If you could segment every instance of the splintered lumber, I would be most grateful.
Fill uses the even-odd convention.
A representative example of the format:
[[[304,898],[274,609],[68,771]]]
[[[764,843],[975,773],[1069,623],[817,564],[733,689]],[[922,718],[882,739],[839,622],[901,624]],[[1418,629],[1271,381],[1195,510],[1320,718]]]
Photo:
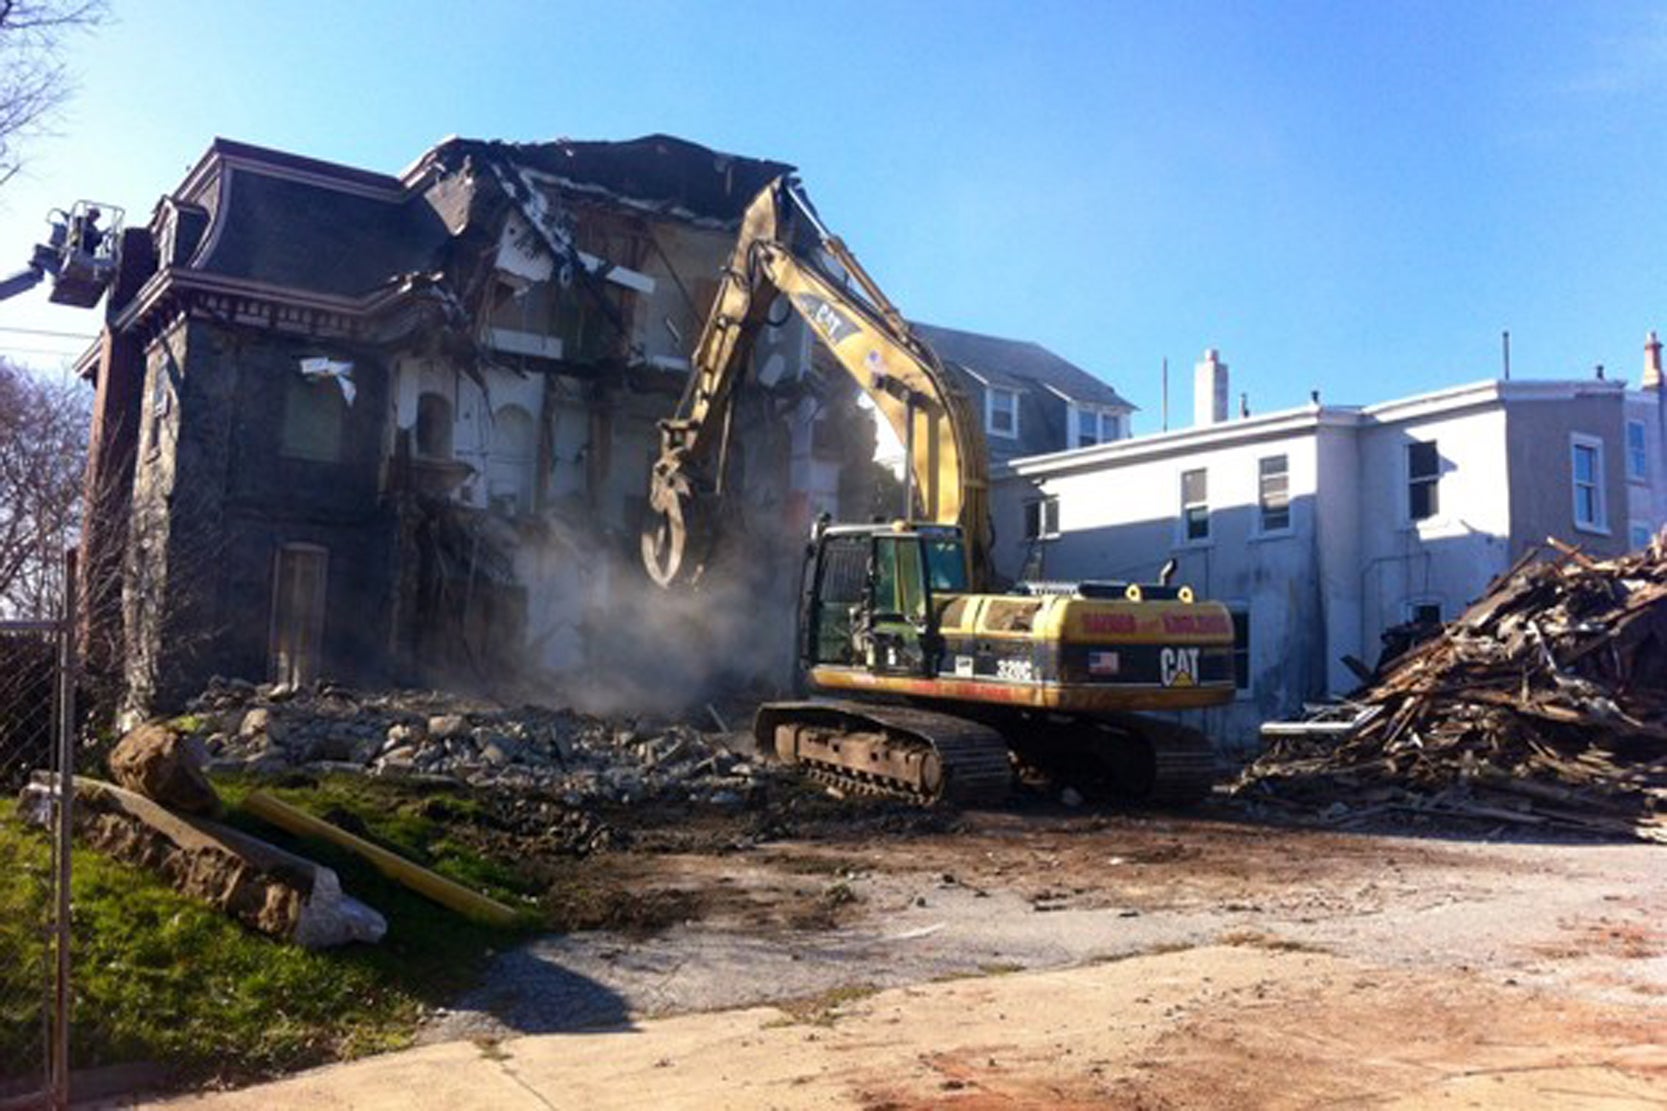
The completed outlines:
[[[1399,809],[1499,822],[1664,840],[1667,827],[1667,539],[1666,532],[1640,553],[1600,560],[1558,541],[1521,559],[1442,633],[1404,652],[1345,704],[1346,717],[1334,709],[1304,721],[1263,726],[1266,750],[1232,788],[1239,797],[1297,812],[1312,811],[1335,823],[1392,798]]]
[[[409,860],[280,800],[263,791],[255,791],[243,801],[245,810],[293,834],[323,839],[362,857],[384,874],[429,899],[474,920],[495,926],[506,927],[515,924],[517,913],[507,906],[420,866]]]

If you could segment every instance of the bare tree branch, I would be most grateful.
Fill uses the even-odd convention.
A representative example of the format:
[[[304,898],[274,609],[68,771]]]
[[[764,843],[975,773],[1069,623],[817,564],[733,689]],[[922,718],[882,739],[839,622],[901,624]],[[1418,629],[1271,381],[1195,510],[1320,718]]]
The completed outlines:
[[[107,16],[106,0],[0,0],[0,185],[16,174],[22,165],[22,148],[47,132],[48,125],[75,89],[61,60],[67,33],[99,26]]]
[[[83,475],[90,414],[88,391],[80,383],[42,381],[0,358],[0,616],[45,616],[55,613],[62,596],[63,550],[76,542],[81,520]]]

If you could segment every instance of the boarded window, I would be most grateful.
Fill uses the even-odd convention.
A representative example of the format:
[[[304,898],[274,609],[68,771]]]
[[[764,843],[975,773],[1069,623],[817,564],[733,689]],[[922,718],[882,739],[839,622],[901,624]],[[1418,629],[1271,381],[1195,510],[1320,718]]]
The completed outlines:
[[[269,669],[274,682],[299,685],[313,681],[320,673],[327,584],[328,554],[326,549],[312,545],[292,544],[279,548],[275,561]]]
[[[1409,443],[1407,454],[1408,475],[1409,515],[1411,520],[1418,521],[1436,516],[1439,511],[1439,493],[1440,459],[1439,452],[1435,441]]]
[[[1210,534],[1207,471],[1202,469],[1184,471],[1181,476],[1182,537],[1187,541],[1197,541],[1207,539]]]
[[[341,458],[346,405],[340,385],[331,378],[307,379],[297,373],[290,376],[286,384],[280,448],[281,454],[288,458],[330,463],[339,462]]]
[[[1287,530],[1291,525],[1289,501],[1288,464],[1287,455],[1282,455],[1261,458],[1258,465],[1260,528],[1263,533]]]

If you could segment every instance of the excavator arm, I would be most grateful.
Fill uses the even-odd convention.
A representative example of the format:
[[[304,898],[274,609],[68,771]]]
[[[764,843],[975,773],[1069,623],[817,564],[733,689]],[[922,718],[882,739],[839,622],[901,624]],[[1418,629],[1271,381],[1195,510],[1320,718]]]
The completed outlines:
[[[909,504],[923,521],[961,526],[967,544],[974,584],[988,582],[991,534],[985,452],[980,426],[954,381],[839,239],[828,232],[793,178],[779,177],[751,202],[695,350],[691,377],[675,417],[661,422],[661,454],[652,468],[649,511],[642,538],[643,559],[651,576],[664,587],[694,581],[703,569],[717,537],[735,391],[746,370],[754,341],[778,297],[786,300],[877,407],[906,447]]]

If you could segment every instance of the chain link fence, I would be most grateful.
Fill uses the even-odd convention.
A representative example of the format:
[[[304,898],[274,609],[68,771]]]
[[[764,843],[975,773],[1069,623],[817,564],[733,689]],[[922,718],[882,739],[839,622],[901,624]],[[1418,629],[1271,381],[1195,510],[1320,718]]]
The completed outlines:
[[[61,771],[73,771],[74,688],[70,630],[73,620],[49,622],[0,622],[0,1110],[65,1106],[68,1096],[67,1054],[69,865],[69,808],[52,803],[37,815],[45,827],[27,822],[18,794],[33,777],[45,775],[54,786]]]

